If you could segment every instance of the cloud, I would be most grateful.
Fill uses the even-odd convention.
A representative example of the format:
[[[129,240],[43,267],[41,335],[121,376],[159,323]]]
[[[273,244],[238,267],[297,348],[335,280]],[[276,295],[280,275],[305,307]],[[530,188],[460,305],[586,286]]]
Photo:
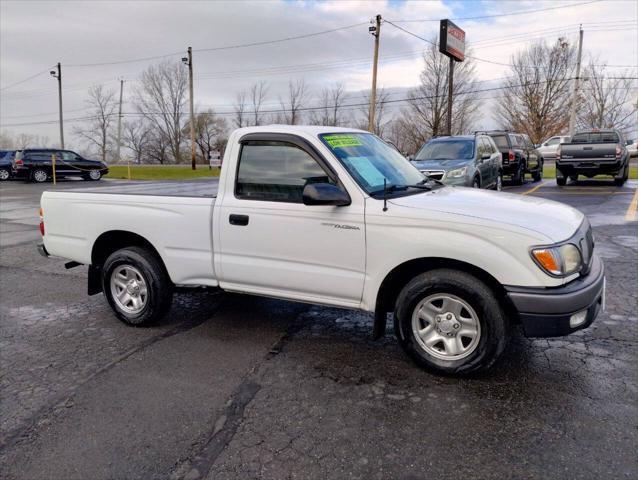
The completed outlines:
[[[69,66],[141,58],[168,54],[178,62],[190,44],[195,50],[194,59],[196,103],[223,111],[230,110],[236,94],[256,80],[266,79],[270,86],[269,105],[277,105],[289,79],[304,77],[314,91],[341,80],[351,92],[369,88],[373,38],[367,31],[368,24],[319,36],[262,46],[219,51],[200,51],[204,49],[295,36],[368,21],[378,13],[390,20],[470,16],[556,6],[556,2],[469,2],[347,1],[331,2],[289,1],[221,2],[118,1],[0,2],[0,86],[5,86],[41,71],[46,72],[30,81],[0,92],[0,126],[46,120],[56,121],[57,115],[57,85],[46,71],[60,60],[63,66],[65,118],[70,119],[86,114],[84,101],[88,87],[93,83],[103,83],[110,88],[117,88],[119,77],[125,78],[125,98],[129,99],[139,73],[153,61],[82,67]],[[459,21],[476,56],[506,63],[515,52],[537,37],[546,36],[550,42],[562,33],[573,41],[580,22],[585,28],[585,49],[612,64],[637,64],[638,54],[635,26],[638,8],[635,2],[611,1],[526,15],[479,20]],[[389,88],[416,85],[421,67],[420,52],[425,43],[384,23],[381,38],[379,84]],[[49,135],[52,140],[57,139],[57,124],[7,127],[7,130]],[[492,79],[507,75],[508,67],[479,62],[476,70],[482,79]],[[436,37],[438,22],[400,24],[426,38]],[[512,37],[523,32],[539,32],[525,37]],[[511,37],[501,42],[486,40],[505,36]],[[634,30],[625,28],[628,20],[634,22]],[[133,110],[129,102],[123,110]],[[65,129],[71,136],[70,122]]]

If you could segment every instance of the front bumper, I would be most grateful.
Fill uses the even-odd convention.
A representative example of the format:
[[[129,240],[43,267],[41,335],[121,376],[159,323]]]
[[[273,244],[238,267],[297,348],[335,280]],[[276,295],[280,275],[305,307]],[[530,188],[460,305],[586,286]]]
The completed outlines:
[[[529,337],[549,337],[562,336],[587,327],[591,325],[604,305],[605,285],[604,265],[598,256],[594,256],[589,273],[585,276],[571,282],[564,286],[553,288],[521,287],[506,286],[508,296],[517,310],[519,314],[525,335]],[[579,313],[584,316],[579,323],[570,326],[570,319]]]

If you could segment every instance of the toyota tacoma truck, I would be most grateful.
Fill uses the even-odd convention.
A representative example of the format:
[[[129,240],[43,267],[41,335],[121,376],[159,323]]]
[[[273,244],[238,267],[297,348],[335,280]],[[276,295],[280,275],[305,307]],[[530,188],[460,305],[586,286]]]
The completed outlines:
[[[491,367],[504,349],[513,326],[520,323],[527,336],[543,337],[564,335],[591,325],[603,305],[605,285],[603,264],[595,253],[591,227],[582,213],[561,203],[503,193],[443,185],[425,176],[387,143],[365,131],[335,127],[265,126],[234,130],[229,139],[218,183],[178,184],[169,191],[164,184],[44,192],[41,199],[41,253],[71,260],[66,266],[88,265],[88,294],[103,294],[117,317],[131,326],[150,325],[168,312],[175,288],[186,286],[207,286],[233,292],[374,312],[373,337],[384,335],[388,314],[393,312],[394,330],[401,346],[419,366],[443,374],[464,374]]]
[[[616,186],[623,186],[629,175],[629,154],[626,147],[627,143],[620,132],[616,130],[591,130],[576,133],[568,143],[562,143],[558,148],[556,156],[556,181],[559,186],[565,186],[568,178],[576,182],[580,174],[592,179],[595,175],[612,175]]]

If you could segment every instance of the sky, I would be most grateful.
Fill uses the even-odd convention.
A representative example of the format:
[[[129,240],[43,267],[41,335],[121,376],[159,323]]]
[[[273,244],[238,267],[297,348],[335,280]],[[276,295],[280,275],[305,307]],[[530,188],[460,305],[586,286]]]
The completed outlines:
[[[267,108],[280,108],[279,97],[285,93],[288,81],[304,78],[313,93],[342,81],[354,101],[361,100],[361,91],[370,88],[374,38],[368,32],[369,22],[376,14],[428,40],[438,35],[439,19],[452,18],[466,33],[466,39],[478,60],[476,69],[482,88],[499,87],[500,78],[508,75],[511,56],[539,38],[553,43],[560,36],[576,43],[579,23],[584,29],[584,52],[610,65],[609,72],[638,77],[638,2],[630,0],[500,1],[400,1],[304,1],[300,0],[244,1],[61,1],[0,0],[0,128],[13,134],[24,133],[48,136],[53,144],[58,141],[58,114],[57,81],[48,74],[58,61],[62,64],[66,146],[78,144],[71,131],[87,113],[87,89],[94,83],[118,90],[120,77],[124,79],[124,112],[134,112],[131,97],[143,69],[164,59],[180,60],[189,45],[193,50],[195,104],[200,108],[211,108],[220,113],[231,111],[236,95],[256,81],[264,80],[269,84]],[[406,89],[418,84],[423,61],[419,58],[426,43],[384,22],[381,29],[378,86],[390,89],[396,98],[402,98]],[[311,34],[344,27],[348,27],[328,33],[258,46],[221,48]],[[495,125],[489,100],[477,127],[489,128]],[[398,105],[391,110],[400,113]]]

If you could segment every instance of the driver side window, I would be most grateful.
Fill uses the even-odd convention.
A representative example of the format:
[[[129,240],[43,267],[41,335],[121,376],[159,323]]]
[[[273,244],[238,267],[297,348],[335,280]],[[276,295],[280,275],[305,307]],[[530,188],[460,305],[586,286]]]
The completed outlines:
[[[240,155],[235,190],[235,196],[240,199],[297,203],[303,203],[303,190],[305,185],[315,183],[334,183],[323,169],[311,155],[295,145],[286,142],[270,141],[250,141],[243,144]]]

